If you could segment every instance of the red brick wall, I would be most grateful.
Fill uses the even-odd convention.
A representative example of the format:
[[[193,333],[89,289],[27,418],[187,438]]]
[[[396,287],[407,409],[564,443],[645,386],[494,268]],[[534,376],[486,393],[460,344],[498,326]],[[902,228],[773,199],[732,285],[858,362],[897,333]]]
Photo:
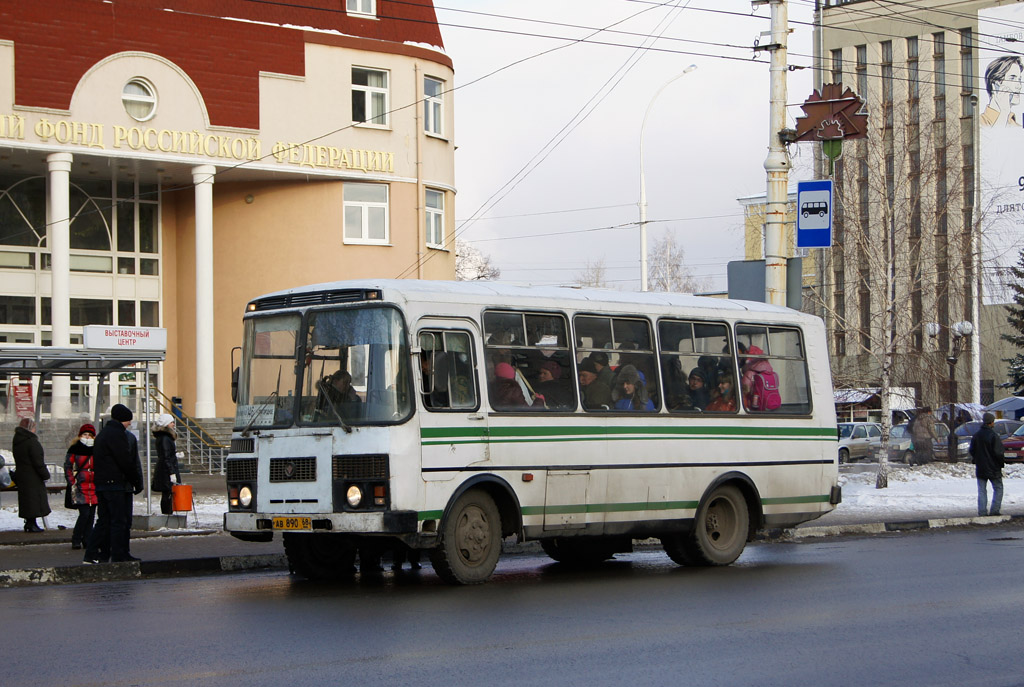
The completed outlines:
[[[96,0],[47,0],[43,2],[0,2],[0,38],[15,42],[15,103],[19,105],[67,109],[75,87],[86,71],[103,58],[124,51],[144,51],[160,55],[183,69],[201,90],[213,125],[259,128],[258,73],[262,71],[304,75],[304,38],[302,30],[283,28],[275,24],[335,30],[347,35],[401,43],[405,41],[443,45],[431,0],[377,1],[378,20],[361,19],[345,15],[343,0],[303,0],[298,7],[241,0],[116,0],[112,4]]]

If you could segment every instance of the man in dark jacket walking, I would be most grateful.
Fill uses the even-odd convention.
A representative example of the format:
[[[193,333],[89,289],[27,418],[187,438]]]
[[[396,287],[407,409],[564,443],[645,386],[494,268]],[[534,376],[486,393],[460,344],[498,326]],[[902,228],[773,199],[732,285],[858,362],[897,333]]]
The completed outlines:
[[[1002,476],[1002,468],[1004,464],[1004,449],[1002,441],[993,428],[995,416],[987,411],[983,416],[983,425],[972,438],[969,451],[976,468],[976,475],[978,487],[978,515],[999,515],[1003,493]],[[993,489],[993,495],[990,509],[987,500],[987,482],[991,482]]]
[[[111,410],[111,418],[96,438],[93,449],[94,478],[98,503],[98,518],[87,545],[84,559],[85,563],[137,561],[130,553],[129,543],[133,504],[133,495],[141,492],[143,488],[143,476],[136,442],[131,441],[127,431],[133,417],[132,410],[121,404],[115,404]]]

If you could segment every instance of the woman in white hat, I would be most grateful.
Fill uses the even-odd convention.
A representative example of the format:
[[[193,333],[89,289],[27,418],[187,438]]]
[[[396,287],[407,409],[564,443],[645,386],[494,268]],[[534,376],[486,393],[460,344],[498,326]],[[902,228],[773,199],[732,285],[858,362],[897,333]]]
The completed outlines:
[[[152,482],[152,491],[161,493],[160,509],[162,514],[172,515],[172,483],[181,484],[181,477],[177,459],[175,442],[176,438],[174,416],[165,413],[158,416],[156,420],[156,427],[153,431],[157,453],[157,459]]]

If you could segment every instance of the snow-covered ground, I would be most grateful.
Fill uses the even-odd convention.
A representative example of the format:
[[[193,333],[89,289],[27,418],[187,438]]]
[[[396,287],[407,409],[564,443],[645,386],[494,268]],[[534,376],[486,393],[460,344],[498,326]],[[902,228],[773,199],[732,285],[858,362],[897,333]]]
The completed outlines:
[[[195,515],[188,513],[188,529],[222,529],[223,513],[227,510],[226,495],[205,495],[195,497]],[[17,496],[15,492],[2,492],[0,496],[0,531],[21,530],[25,523],[17,514]],[[76,510],[66,509],[63,505],[63,494],[51,494],[49,501],[52,512],[46,519],[46,523],[49,528],[73,528],[78,515]],[[159,513],[159,493],[152,500],[152,509],[141,495],[135,497],[134,514]]]
[[[976,483],[973,466],[967,462],[958,464],[935,463],[925,466],[906,467],[895,465],[890,467],[888,489],[875,489],[875,466],[861,466],[864,472],[840,474],[840,481],[843,491],[843,501],[834,512],[811,524],[825,524],[832,522],[880,522],[929,517],[961,517],[976,515]],[[1007,514],[1024,514],[1024,465],[1007,465],[1004,471],[1004,489],[1003,512]],[[226,506],[226,494],[196,496],[195,508],[199,529],[220,529]],[[0,530],[20,530],[24,523],[17,515],[17,500],[15,492],[0,493]],[[52,514],[46,519],[49,527],[73,527],[78,512],[63,508],[63,495],[50,495]],[[135,514],[159,513],[159,498],[152,499],[152,509],[140,495],[135,502]],[[196,518],[190,513],[188,517],[189,528],[196,528]]]

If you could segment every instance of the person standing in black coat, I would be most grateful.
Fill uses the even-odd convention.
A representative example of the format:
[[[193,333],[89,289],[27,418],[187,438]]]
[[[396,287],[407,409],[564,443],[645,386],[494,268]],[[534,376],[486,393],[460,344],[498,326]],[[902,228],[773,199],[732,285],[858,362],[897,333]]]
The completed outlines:
[[[141,492],[143,488],[143,475],[136,442],[128,434],[127,429],[133,417],[132,410],[121,404],[115,404],[111,410],[111,418],[96,437],[93,449],[94,477],[98,502],[98,517],[86,547],[84,563],[91,564],[109,561],[118,562],[140,560],[131,555],[129,546],[133,503],[133,495]]]
[[[16,481],[18,493],[19,516],[25,520],[24,532],[38,532],[43,531],[36,522],[36,518],[45,517],[51,512],[48,502],[48,496],[45,483],[51,476],[44,462],[44,452],[35,431],[36,423],[31,417],[25,417],[20,420],[19,425],[15,430],[12,446],[16,470]]]
[[[983,416],[983,425],[972,438],[969,451],[976,468],[976,476],[978,487],[978,515],[999,515],[1003,493],[1002,470],[1004,463],[1004,449],[1002,441],[993,428],[995,416],[987,411]],[[993,486],[993,495],[990,509],[987,500],[987,485],[990,481]]]
[[[177,458],[175,442],[176,438],[174,417],[169,414],[161,414],[156,421],[157,427],[152,431],[156,445],[157,459],[151,486],[152,490],[161,493],[160,507],[162,514],[169,515],[173,513],[172,504],[172,490],[173,484],[181,484],[181,476]]]

